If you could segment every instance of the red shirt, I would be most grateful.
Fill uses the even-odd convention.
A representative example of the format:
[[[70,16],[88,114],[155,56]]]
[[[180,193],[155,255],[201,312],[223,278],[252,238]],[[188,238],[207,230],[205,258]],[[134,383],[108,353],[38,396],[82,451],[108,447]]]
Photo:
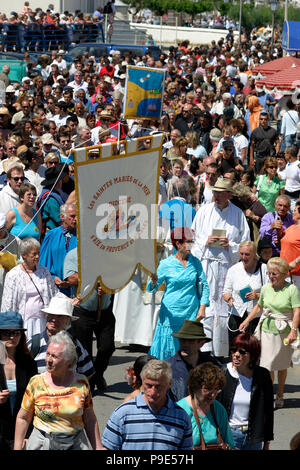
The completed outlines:
[[[109,78],[113,78],[114,74],[114,68],[113,66],[109,66],[109,71],[106,66],[102,66],[104,67],[101,67],[99,75],[101,77],[105,74],[107,74],[111,77]]]

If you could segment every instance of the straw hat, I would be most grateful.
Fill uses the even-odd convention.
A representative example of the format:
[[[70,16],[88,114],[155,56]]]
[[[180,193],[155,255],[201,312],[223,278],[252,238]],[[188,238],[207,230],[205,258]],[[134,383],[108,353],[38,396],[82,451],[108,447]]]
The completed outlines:
[[[233,193],[234,191],[232,183],[230,179],[226,178],[219,177],[216,182],[215,184],[216,185],[210,188],[212,189],[210,190],[219,192],[228,191]]]
[[[101,122],[101,118],[107,118],[111,120],[112,121],[116,120],[115,119],[115,117],[110,113],[104,110],[103,111],[102,110],[100,114],[99,118],[100,116],[100,120]]]

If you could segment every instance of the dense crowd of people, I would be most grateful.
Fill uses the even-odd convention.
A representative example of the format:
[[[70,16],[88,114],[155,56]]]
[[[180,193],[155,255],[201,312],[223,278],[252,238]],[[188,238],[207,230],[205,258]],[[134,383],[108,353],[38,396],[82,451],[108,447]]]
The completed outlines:
[[[0,109],[0,339],[0,448],[22,449],[27,438],[26,449],[188,450],[193,448],[268,450],[274,435],[274,408],[283,408],[285,385],[300,322],[300,240],[298,227],[300,219],[299,107],[291,97],[257,91],[251,69],[257,65],[283,55],[279,44],[271,54],[267,46],[242,36],[241,47],[235,44],[231,26],[224,40],[194,47],[184,42],[154,60],[150,52],[140,57],[118,51],[96,59],[85,54],[76,57],[71,65],[67,63],[62,48],[40,56],[34,74],[29,56],[27,74],[20,83],[9,81],[9,66],[4,66],[0,78],[5,84],[5,98]],[[111,295],[98,286],[84,303],[76,295],[78,280],[75,189],[73,149],[140,137],[140,152],[151,148],[151,135],[164,132],[159,182],[159,223],[162,238],[158,255],[158,270],[147,278],[138,268],[129,284],[119,293]],[[101,438],[91,395],[106,389],[104,374],[114,350],[114,340],[151,347],[148,354],[128,372],[134,391],[112,414]],[[161,119],[124,119],[122,112],[128,65],[165,69],[165,84]],[[279,374],[275,400],[273,389],[275,371]],[[97,353],[93,359],[93,335],[97,341]]]
[[[104,26],[106,21],[107,37],[110,42],[113,31],[114,18],[116,13],[115,0],[108,0],[104,7],[98,6],[93,13],[85,14],[81,10],[77,10],[73,13],[66,10],[61,14],[55,11],[53,4],[49,4],[47,9],[38,8],[32,9],[29,1],[25,1],[23,7],[20,12],[11,11],[9,15],[0,12],[0,42],[1,50],[7,52],[7,51],[24,52],[25,50],[36,51],[51,50],[56,49],[58,45],[68,48],[72,44],[78,43],[83,40],[87,42],[93,42],[101,40],[105,42]]]

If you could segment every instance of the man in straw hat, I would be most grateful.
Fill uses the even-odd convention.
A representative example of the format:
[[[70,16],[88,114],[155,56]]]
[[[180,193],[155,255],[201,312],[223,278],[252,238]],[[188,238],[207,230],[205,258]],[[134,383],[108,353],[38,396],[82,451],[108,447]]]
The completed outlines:
[[[97,116],[99,125],[96,125],[96,127],[92,129],[91,133],[92,137],[92,139],[95,145],[99,144],[100,141],[101,143],[101,137],[108,134],[103,131],[109,130],[110,129],[110,125],[109,124],[113,122],[115,118],[111,113],[105,110],[102,110]]]
[[[79,340],[72,336],[68,330],[72,321],[77,320],[77,316],[73,316],[73,304],[69,299],[59,294],[52,298],[48,306],[43,308],[41,311],[46,315],[46,327],[43,332],[32,336],[28,343],[28,346],[38,366],[38,373],[40,374],[46,371],[46,355],[47,347],[50,337],[55,335],[61,331],[67,330],[76,348],[78,358],[77,367],[77,372],[91,378],[95,372],[92,361],[88,353]]]
[[[218,365],[220,365],[216,359],[208,352],[203,352],[199,350],[204,344],[213,341],[205,335],[202,323],[198,321],[185,320],[183,325],[177,332],[172,334],[173,337],[178,338],[180,345],[180,347],[176,354],[166,360],[172,367],[172,376],[173,378],[170,393],[171,397],[176,401],[181,399],[188,395],[187,382],[190,371],[197,366],[205,362],[212,362]]]
[[[214,201],[199,208],[191,227],[195,232],[195,243],[192,249],[192,254],[200,259],[210,287],[210,305],[206,310],[206,316],[203,321],[205,333],[212,338],[212,342],[204,345],[203,350],[212,350],[215,356],[220,357],[228,356],[228,335],[227,324],[228,308],[222,296],[225,279],[229,267],[239,261],[239,246],[242,241],[250,240],[250,231],[246,218],[241,210],[230,202],[233,192],[232,182],[225,178],[219,178],[212,188]]]

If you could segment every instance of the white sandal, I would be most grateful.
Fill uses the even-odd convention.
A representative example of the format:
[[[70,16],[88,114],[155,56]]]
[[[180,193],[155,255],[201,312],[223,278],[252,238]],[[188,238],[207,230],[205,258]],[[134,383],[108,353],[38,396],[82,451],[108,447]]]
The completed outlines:
[[[278,397],[280,396],[276,395],[275,404],[275,408],[280,409],[284,407],[284,401],[283,397]]]

